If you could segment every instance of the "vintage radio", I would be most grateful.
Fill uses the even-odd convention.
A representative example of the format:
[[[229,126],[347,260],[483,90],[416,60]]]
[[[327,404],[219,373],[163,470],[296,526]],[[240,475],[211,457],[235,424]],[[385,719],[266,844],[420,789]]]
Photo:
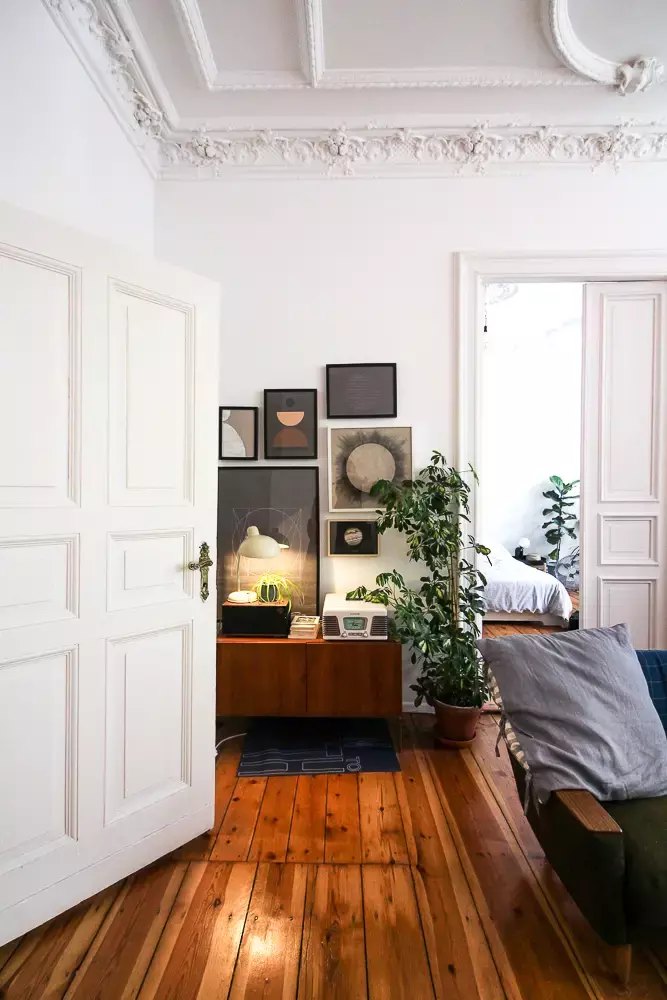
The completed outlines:
[[[388,640],[388,612],[385,606],[358,600],[347,600],[344,595],[329,594],[325,596],[322,620],[322,635],[325,640]]]

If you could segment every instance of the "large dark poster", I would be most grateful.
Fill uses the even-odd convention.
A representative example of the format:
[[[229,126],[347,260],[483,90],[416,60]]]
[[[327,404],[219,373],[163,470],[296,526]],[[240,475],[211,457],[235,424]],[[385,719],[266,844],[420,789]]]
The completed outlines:
[[[270,536],[284,546],[279,556],[272,559],[241,559],[241,589],[251,589],[263,573],[279,573],[295,583],[304,595],[293,600],[293,612],[319,614],[319,470],[315,467],[284,467],[256,466],[251,468],[219,468],[217,585],[219,602],[223,602],[236,587],[237,551],[250,526],[256,526],[260,533]]]

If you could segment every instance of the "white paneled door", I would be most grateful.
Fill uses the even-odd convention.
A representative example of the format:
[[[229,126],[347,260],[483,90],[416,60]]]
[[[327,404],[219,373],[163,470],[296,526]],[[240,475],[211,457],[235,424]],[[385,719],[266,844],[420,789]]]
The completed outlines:
[[[582,469],[582,623],[585,628],[628,622],[635,648],[663,648],[667,646],[664,578],[667,571],[664,432],[667,349],[667,282],[620,282],[585,286],[584,387]]]
[[[207,280],[155,262],[137,259],[111,246],[7,206],[0,206],[0,945],[189,840],[213,825],[214,793],[215,573],[211,572],[209,600],[202,600],[199,555],[204,542],[215,559],[217,470],[216,455],[218,287]]]

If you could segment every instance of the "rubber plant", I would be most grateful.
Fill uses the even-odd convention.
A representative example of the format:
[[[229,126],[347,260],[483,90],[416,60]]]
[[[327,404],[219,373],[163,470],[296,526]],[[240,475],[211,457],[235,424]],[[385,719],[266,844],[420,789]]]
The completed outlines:
[[[565,482],[560,476],[554,475],[549,477],[551,488],[541,494],[547,499],[552,500],[552,506],[542,509],[543,516],[549,516],[548,520],[543,523],[542,528],[546,529],[545,536],[548,543],[554,547],[547,558],[557,561],[559,560],[563,540],[566,535],[572,539],[576,538],[575,523],[578,517],[570,510],[574,505],[574,501],[578,499],[580,495],[571,493],[579,483],[578,479],[571,482]]]
[[[370,492],[385,506],[378,513],[378,530],[381,534],[392,528],[404,534],[410,559],[423,565],[428,572],[421,577],[419,589],[410,588],[397,570],[380,574],[372,591],[362,586],[348,594],[348,598],[371,601],[393,608],[392,633],[411,648],[411,663],[420,665],[420,673],[412,688],[417,708],[425,701],[437,709],[439,704],[477,710],[485,703],[487,692],[483,665],[475,643],[480,634],[478,620],[484,609],[482,593],[487,580],[476,566],[476,554],[488,556],[490,550],[465,530],[470,520],[470,478],[478,479],[471,466],[466,474],[451,466],[440,452],[434,450],[430,463],[416,478],[397,485],[385,480],[378,481]]]

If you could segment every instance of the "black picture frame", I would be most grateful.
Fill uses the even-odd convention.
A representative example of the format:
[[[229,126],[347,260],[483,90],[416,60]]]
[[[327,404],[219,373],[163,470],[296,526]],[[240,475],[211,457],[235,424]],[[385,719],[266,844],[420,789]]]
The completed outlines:
[[[329,519],[327,526],[328,555],[338,557],[375,557],[379,555],[380,539],[377,522],[373,520],[357,519]],[[357,532],[361,534],[358,540],[350,541],[346,538],[347,532]]]
[[[259,408],[251,406],[219,406],[219,413],[218,442],[218,461],[257,461],[259,458]],[[249,412],[253,414],[253,428],[252,435],[253,455],[224,454],[223,437],[223,424],[227,422],[223,418],[223,414],[228,411],[234,411]]]
[[[391,418],[397,417],[397,363],[350,363],[348,364],[327,364],[326,372],[327,418],[332,419]],[[374,396],[372,384],[373,371],[381,384],[376,384]],[[379,405],[379,397],[388,395],[386,405]]]
[[[264,458],[268,460],[288,461],[314,459],[318,458],[318,394],[316,389],[264,389]],[[297,424],[285,425],[278,415],[293,408],[296,410],[301,406],[303,410],[303,419]],[[280,436],[285,441],[281,444],[275,444]],[[303,438],[303,444],[297,443],[299,437]],[[278,409],[282,405],[285,409]]]
[[[304,593],[292,601],[292,612],[319,615],[320,599],[320,524],[319,467],[314,465],[304,466],[257,465],[253,466],[218,466],[218,516],[217,535],[218,547],[216,573],[219,605],[224,602],[230,592],[236,590],[236,553],[249,525],[290,546],[276,560],[256,561],[258,566],[242,565],[241,589],[249,588],[263,572],[280,572],[296,583]]]

